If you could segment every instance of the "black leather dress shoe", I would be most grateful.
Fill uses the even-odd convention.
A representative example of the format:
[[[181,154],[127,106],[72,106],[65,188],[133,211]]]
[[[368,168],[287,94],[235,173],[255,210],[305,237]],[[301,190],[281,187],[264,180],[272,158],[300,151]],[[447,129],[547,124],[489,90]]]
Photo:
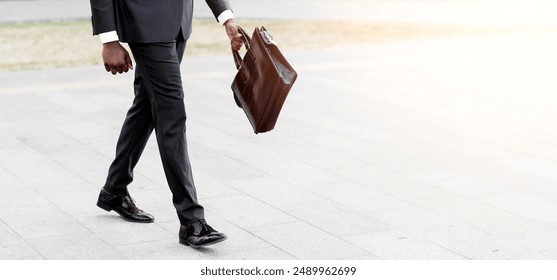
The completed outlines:
[[[151,215],[136,207],[133,199],[129,195],[122,197],[113,195],[102,188],[97,202],[97,206],[109,212],[113,210],[126,220],[126,221],[142,223],[150,223],[154,221],[154,217]]]
[[[207,224],[205,220],[202,219],[185,226],[181,225],[179,233],[179,243],[196,248],[207,246],[224,241],[228,238],[226,235],[217,231]]]

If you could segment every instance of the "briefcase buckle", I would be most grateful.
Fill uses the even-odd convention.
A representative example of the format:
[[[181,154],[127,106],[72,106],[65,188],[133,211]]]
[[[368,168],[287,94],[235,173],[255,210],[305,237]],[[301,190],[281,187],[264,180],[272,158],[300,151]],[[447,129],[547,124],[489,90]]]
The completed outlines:
[[[265,30],[260,30],[260,33],[265,43],[271,45],[277,45],[270,33]]]

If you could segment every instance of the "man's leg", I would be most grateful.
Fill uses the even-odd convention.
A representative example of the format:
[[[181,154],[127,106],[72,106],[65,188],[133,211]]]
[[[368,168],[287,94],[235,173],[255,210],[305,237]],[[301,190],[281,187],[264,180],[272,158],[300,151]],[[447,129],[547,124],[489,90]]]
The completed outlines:
[[[165,174],[173,196],[173,201],[181,224],[179,232],[179,242],[188,246],[197,247],[206,246],[221,242],[227,239],[226,235],[215,230],[207,224],[204,218],[204,209],[197,201],[197,197],[187,150],[185,123],[186,118],[180,69],[180,63],[185,47],[185,40],[176,42],[147,44],[129,44],[136,61],[136,81],[141,82],[136,85],[136,91],[146,96],[151,110],[151,124],[149,134],[154,127]],[[124,125],[119,143],[119,153],[133,156],[126,159],[115,160],[114,171],[109,177],[122,178],[114,181],[129,184],[133,177],[133,168],[137,162],[148,138],[148,134],[141,133],[135,136],[146,141],[140,146],[138,142],[128,141],[128,137],[134,137],[133,132],[127,129],[145,118],[140,118],[135,121]],[[106,210],[114,210],[127,220],[138,222],[146,222],[153,221],[152,216],[138,209],[128,195],[123,198],[106,193],[103,187],[97,205]],[[137,116],[133,105],[128,114],[132,120]],[[137,100],[139,104],[147,105],[146,100]],[[127,173],[122,174],[117,171],[125,170]],[[125,190],[125,188],[112,188],[114,189]],[[126,147],[132,151],[127,153]],[[147,110],[138,110],[145,113]]]
[[[137,64],[137,69],[144,85],[151,104],[152,118],[164,170],[168,183],[173,195],[173,202],[182,226],[204,219],[204,209],[197,201],[197,196],[187,150],[186,133],[186,118],[180,68],[180,62],[185,42],[178,42],[144,44],[129,44]]]
[[[141,77],[136,73],[134,84],[135,90],[135,97],[132,105],[128,112],[121,130],[116,150],[116,156],[110,167],[105,185],[101,191],[98,198],[97,205],[108,212],[113,210],[125,219],[132,222],[139,222],[146,223],[155,221],[153,216],[137,208],[127,189],[128,184],[132,183],[133,177],[133,170],[139,159],[145,147],[153,128],[151,105]]]
[[[196,248],[207,246],[221,242],[226,240],[227,236],[223,233],[217,231],[210,226],[204,219],[200,219],[188,224],[181,223],[179,234],[179,243]],[[181,63],[186,46],[186,42],[180,34],[177,39],[176,48],[178,54],[179,60]]]
[[[128,112],[120,133],[116,149],[116,156],[109,169],[104,189],[113,195],[124,196],[128,194],[127,187],[133,180],[133,170],[137,163],[141,155],[154,128],[152,117],[151,105],[142,80],[137,69],[135,73],[134,90],[135,96],[133,103]]]

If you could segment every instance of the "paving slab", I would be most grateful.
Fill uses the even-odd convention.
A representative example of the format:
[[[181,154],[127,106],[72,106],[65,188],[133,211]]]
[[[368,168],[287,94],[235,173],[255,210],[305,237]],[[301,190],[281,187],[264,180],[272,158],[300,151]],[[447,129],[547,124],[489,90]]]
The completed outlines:
[[[428,260],[426,259],[437,260],[460,260],[468,258],[444,248],[408,234],[399,230],[386,230],[370,233],[353,235],[344,237],[346,241],[366,249],[366,250],[383,259],[401,259],[406,260],[413,259]]]
[[[126,259],[125,255],[118,251],[115,247],[111,246],[105,242],[96,235],[90,232],[84,232],[86,233],[73,234],[69,234],[58,236],[35,239],[29,241],[30,245],[46,259],[53,260],[96,260],[119,259]]]
[[[275,225],[265,226],[250,229],[251,232],[277,247],[292,255],[298,259],[339,259],[365,255],[371,253],[341,239],[327,233],[315,227],[303,222],[294,222]]]

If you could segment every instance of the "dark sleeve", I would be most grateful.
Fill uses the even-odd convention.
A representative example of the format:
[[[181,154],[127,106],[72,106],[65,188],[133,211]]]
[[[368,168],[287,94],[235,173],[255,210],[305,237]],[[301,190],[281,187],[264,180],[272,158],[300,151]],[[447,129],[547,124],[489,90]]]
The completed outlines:
[[[90,3],[92,12],[92,16],[93,34],[96,35],[102,33],[116,30],[113,0],[90,0]]]
[[[228,0],[205,0],[212,11],[212,12],[215,18],[218,18],[219,15],[226,10],[232,10],[231,7],[231,6]]]

